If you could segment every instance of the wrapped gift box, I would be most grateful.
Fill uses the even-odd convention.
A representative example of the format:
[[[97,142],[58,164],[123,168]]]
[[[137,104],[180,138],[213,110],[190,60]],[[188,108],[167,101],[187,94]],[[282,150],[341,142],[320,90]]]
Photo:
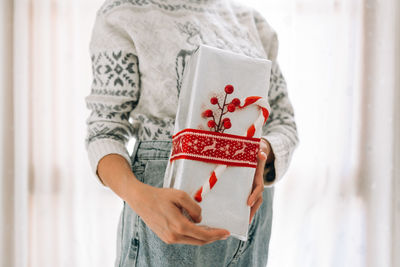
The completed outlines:
[[[254,58],[204,45],[200,45],[190,59],[184,72],[175,124],[173,140],[173,146],[164,179],[164,187],[174,188],[183,190],[192,196],[198,202],[202,209],[202,221],[197,224],[211,227],[224,228],[230,231],[232,236],[245,241],[248,235],[250,208],[247,204],[247,200],[251,192],[256,164],[256,153],[258,152],[262,126],[265,122],[269,113],[269,108],[267,100],[269,85],[271,64],[270,60]]]

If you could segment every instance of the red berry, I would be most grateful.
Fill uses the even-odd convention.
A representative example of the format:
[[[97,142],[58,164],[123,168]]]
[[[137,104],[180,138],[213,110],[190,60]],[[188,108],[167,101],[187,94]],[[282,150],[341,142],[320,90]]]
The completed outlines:
[[[231,103],[235,105],[235,106],[239,106],[240,104],[240,99],[238,98],[234,98]]]
[[[217,97],[213,97],[210,99],[210,103],[214,105],[218,103],[218,98]]]
[[[232,125],[231,124],[230,120],[228,120],[223,123],[225,129],[227,129],[231,128]]]
[[[234,112],[236,107],[233,103],[230,103],[227,108],[229,112]]]
[[[226,85],[225,87],[225,91],[228,95],[229,94],[233,93],[234,89],[235,88],[231,85]]]
[[[210,120],[209,122],[208,120],[208,127],[211,128],[215,127],[216,125],[215,121],[214,120]]]
[[[203,113],[203,117],[212,117],[213,115],[213,114],[212,110],[208,109],[209,110],[205,110]]]
[[[224,122],[228,121],[230,122],[230,119],[228,118],[224,118],[222,121],[222,123],[226,123]]]

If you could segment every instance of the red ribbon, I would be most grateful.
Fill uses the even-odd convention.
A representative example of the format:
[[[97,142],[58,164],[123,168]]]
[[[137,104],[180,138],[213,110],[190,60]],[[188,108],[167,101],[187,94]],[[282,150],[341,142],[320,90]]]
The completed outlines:
[[[218,164],[224,164],[230,166],[251,167],[256,169],[257,163],[257,155],[259,148],[260,138],[256,138],[217,132],[195,129],[187,128],[173,135],[172,140],[173,145],[170,160],[171,161],[178,159],[188,159]]]

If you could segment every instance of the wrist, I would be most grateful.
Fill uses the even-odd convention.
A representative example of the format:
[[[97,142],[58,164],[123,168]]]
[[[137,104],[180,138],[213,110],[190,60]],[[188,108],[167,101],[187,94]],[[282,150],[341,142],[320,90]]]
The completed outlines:
[[[142,188],[144,184],[136,178],[136,177],[133,172],[131,172],[124,177],[122,184],[120,188],[121,188],[119,196],[125,201],[127,202],[131,202],[136,201],[136,199],[142,190]]]
[[[140,181],[135,177],[129,181],[126,192],[124,198],[123,198],[128,205],[139,215],[142,214],[143,209],[144,210],[148,210],[149,197],[153,196],[158,193],[156,193],[152,192],[152,189],[157,189],[157,188],[150,185],[144,183]]]
[[[136,195],[139,189],[143,183],[138,180],[135,176],[131,169],[130,165],[121,155],[115,154],[109,154],[104,157],[99,161],[98,168],[98,172],[100,177],[104,184],[112,190],[116,194],[122,199],[126,201]]]

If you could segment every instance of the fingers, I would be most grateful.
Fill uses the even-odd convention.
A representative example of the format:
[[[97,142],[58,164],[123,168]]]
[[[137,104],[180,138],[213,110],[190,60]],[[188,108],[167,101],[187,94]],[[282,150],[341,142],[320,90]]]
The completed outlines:
[[[267,156],[264,152],[260,150],[258,154],[257,153],[258,162],[255,173],[255,175],[253,183],[253,189],[248,199],[248,205],[252,207],[250,213],[250,217],[249,222],[250,224],[256,212],[262,203],[263,199],[263,192],[264,188],[263,179],[263,172],[265,167]]]
[[[250,217],[249,224],[250,224],[256,212],[261,205],[263,201],[263,200],[262,196],[261,198],[258,198],[254,205],[251,209],[250,213]]]
[[[199,226],[192,222],[187,219],[180,211],[176,210],[176,214],[174,211],[175,224],[175,231],[182,236],[184,235],[190,237],[194,238],[198,240],[207,241],[213,241],[218,240],[230,235],[230,232],[225,229],[213,228]],[[180,207],[184,208],[196,223],[201,221],[201,207],[185,192],[181,190],[177,190],[175,194],[176,196],[175,203]]]
[[[265,166],[266,162],[267,156],[264,152],[260,150],[258,154],[257,155],[258,162],[257,165],[255,174],[257,175],[261,175],[262,176]]]
[[[200,205],[195,202],[187,193],[181,190],[176,190],[176,196],[175,203],[180,207],[184,208],[195,222],[200,222],[202,218],[201,217],[201,209]]]
[[[248,199],[247,203],[250,207],[254,205],[257,198],[262,197],[262,193],[264,189],[263,178],[263,173],[267,156],[264,152],[260,151],[257,156],[258,158],[258,163],[256,168],[255,175],[253,182],[253,186],[252,191]]]
[[[200,245],[212,242],[218,240],[226,238],[231,234],[226,229],[211,228],[197,225],[192,222],[186,217],[177,209],[172,214],[175,219],[173,224],[171,230],[166,238],[165,242],[182,243],[190,242],[191,244]]]
[[[186,225],[187,235],[189,235],[193,237],[201,240],[212,241],[223,239],[231,234],[228,230],[219,228],[213,228],[201,226],[196,225],[190,222],[189,221]]]
[[[250,196],[249,196],[247,204],[251,207],[253,207],[255,205],[256,201],[257,200],[261,197],[262,199],[262,196],[264,188],[263,184],[258,184],[254,189]]]
[[[198,245],[202,245],[209,244],[213,242],[218,240],[219,239],[211,240],[201,240],[194,238],[190,236],[175,234],[171,234],[164,242],[168,244],[181,244]]]
[[[195,245],[204,245],[208,243],[207,241],[201,240],[188,236],[176,234],[172,234],[172,232],[164,241],[165,243],[170,244],[178,244],[176,243]]]
[[[177,228],[176,231],[180,234],[185,235],[196,238],[196,239],[208,241],[212,240],[216,240],[224,238],[226,236],[230,235],[230,232],[224,229],[206,227],[197,225],[189,221],[186,217],[181,214],[177,216],[178,222]]]

